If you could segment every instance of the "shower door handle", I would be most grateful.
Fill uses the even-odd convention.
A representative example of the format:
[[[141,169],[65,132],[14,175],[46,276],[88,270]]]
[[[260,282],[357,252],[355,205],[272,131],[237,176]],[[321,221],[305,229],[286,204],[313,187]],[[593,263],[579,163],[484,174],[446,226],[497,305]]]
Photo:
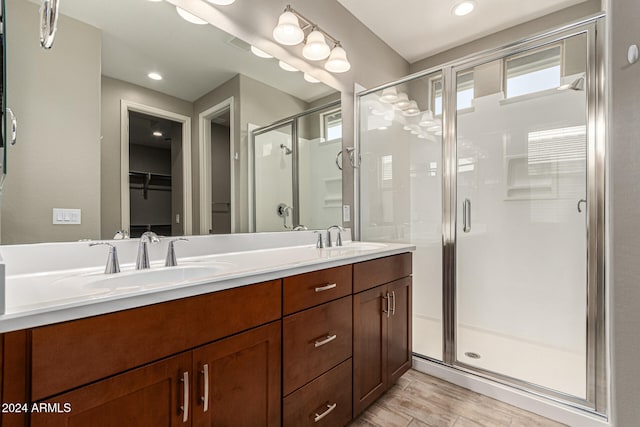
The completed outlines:
[[[463,203],[463,230],[465,233],[469,233],[471,229],[471,203],[470,199],[465,199]]]

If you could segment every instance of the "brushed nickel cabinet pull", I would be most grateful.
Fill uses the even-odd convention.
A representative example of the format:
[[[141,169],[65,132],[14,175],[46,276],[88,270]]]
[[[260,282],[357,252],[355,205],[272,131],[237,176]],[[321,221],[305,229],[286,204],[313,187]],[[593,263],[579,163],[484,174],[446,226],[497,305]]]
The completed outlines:
[[[392,296],[392,302],[391,315],[392,313],[395,317],[396,305],[396,300],[395,291],[392,291],[391,298]]]
[[[330,413],[337,407],[337,403],[329,404],[327,402],[326,406],[326,410],[320,414],[316,412],[314,415],[314,422],[318,422],[319,421]]]
[[[329,343],[337,338],[337,335],[335,334],[331,335],[327,335],[326,338],[325,338],[321,340],[316,340],[314,344],[314,347],[317,348]]]
[[[335,283],[331,283],[333,284],[328,284],[324,286],[316,287],[315,288],[315,292],[320,292],[332,289],[337,287],[337,284]]]
[[[182,401],[183,403],[180,407],[181,412],[182,410],[183,416],[182,420],[184,424],[188,421],[189,403],[189,374],[185,371],[182,378],[180,380],[183,384],[183,399]]]
[[[202,370],[200,371],[203,376],[204,386],[204,396],[201,397],[201,401],[203,402],[203,412],[207,412],[208,411],[209,401],[209,368],[208,364],[204,364]]]

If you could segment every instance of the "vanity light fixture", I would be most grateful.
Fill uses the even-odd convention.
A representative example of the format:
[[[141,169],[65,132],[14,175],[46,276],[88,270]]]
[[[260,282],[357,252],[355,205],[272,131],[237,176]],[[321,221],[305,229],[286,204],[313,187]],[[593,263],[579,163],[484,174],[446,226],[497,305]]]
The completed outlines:
[[[158,80],[156,81],[162,80],[163,77],[158,73],[156,72],[150,72],[149,74],[148,72],[148,77],[153,80]]]
[[[163,133],[159,131],[154,131],[152,134],[154,135],[152,136],[161,137],[163,136]]]
[[[318,83],[321,81],[306,73],[304,73],[304,80],[310,83]]]
[[[475,9],[476,5],[476,0],[463,0],[465,1],[458,2],[454,5],[451,11],[454,15],[459,16],[464,16],[470,13]]]
[[[251,52],[255,55],[261,58],[265,58],[268,59],[273,58],[273,56],[259,49],[252,45],[250,48]]]
[[[420,120],[419,125],[423,127],[433,126],[435,123],[432,111],[428,110],[423,113],[423,114]]]
[[[320,32],[315,27],[307,37],[306,43],[303,49],[302,53],[305,58],[316,61],[326,59],[330,55],[331,51],[330,47],[327,44],[324,35]]]
[[[319,26],[303,16],[291,7],[291,5],[287,5],[278,20],[278,24],[273,31],[273,37],[279,43],[284,45],[293,46],[305,41],[305,45],[302,51],[303,55],[306,59],[315,61],[324,59],[328,57],[328,61],[324,64],[325,69],[333,73],[342,73],[350,70],[351,66],[347,58],[346,52],[339,41],[323,30]],[[327,39],[334,45],[332,50],[327,42]]]
[[[196,16],[177,6],[176,5],[176,10],[179,15],[184,19],[189,22],[198,25],[203,25],[208,24],[208,22]]]
[[[290,65],[285,62],[280,60],[279,63],[280,68],[281,68],[284,70],[291,72],[295,72],[299,71],[298,69]]]

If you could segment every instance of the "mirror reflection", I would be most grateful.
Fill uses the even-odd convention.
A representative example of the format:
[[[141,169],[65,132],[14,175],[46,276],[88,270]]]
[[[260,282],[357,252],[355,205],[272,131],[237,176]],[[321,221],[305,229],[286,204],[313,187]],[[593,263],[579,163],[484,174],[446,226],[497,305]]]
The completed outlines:
[[[39,47],[39,1],[9,0],[5,1],[7,102],[19,120],[19,142],[7,150],[7,174],[1,210],[1,243],[6,244],[112,238],[119,229],[135,235],[150,229],[166,235],[288,230],[298,225],[322,229],[340,221],[341,173],[334,160],[341,148],[340,94],[328,86],[304,80],[302,73],[283,71],[275,58],[260,58],[252,53],[250,45],[210,25],[197,25],[182,19],[170,3],[144,0],[66,0],[61,2],[56,41],[49,52]],[[300,129],[286,144],[292,155],[274,146],[269,160],[265,150],[260,152],[262,160],[288,164],[288,186],[278,184],[282,170],[254,169],[254,143],[251,131],[294,120]],[[290,207],[287,224],[278,215],[278,204],[257,209],[258,186]],[[261,221],[280,225],[267,228],[256,226]]]

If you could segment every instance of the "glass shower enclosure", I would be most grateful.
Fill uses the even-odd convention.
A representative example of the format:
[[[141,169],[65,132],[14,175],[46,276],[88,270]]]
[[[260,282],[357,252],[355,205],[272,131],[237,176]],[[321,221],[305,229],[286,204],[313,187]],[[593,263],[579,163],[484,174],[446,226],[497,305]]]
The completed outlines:
[[[413,349],[417,356],[596,412],[606,413],[604,386],[604,151],[598,123],[603,110],[598,106],[599,82],[596,31],[597,19],[415,75],[358,95],[359,205],[359,236],[362,240],[414,242]]]

